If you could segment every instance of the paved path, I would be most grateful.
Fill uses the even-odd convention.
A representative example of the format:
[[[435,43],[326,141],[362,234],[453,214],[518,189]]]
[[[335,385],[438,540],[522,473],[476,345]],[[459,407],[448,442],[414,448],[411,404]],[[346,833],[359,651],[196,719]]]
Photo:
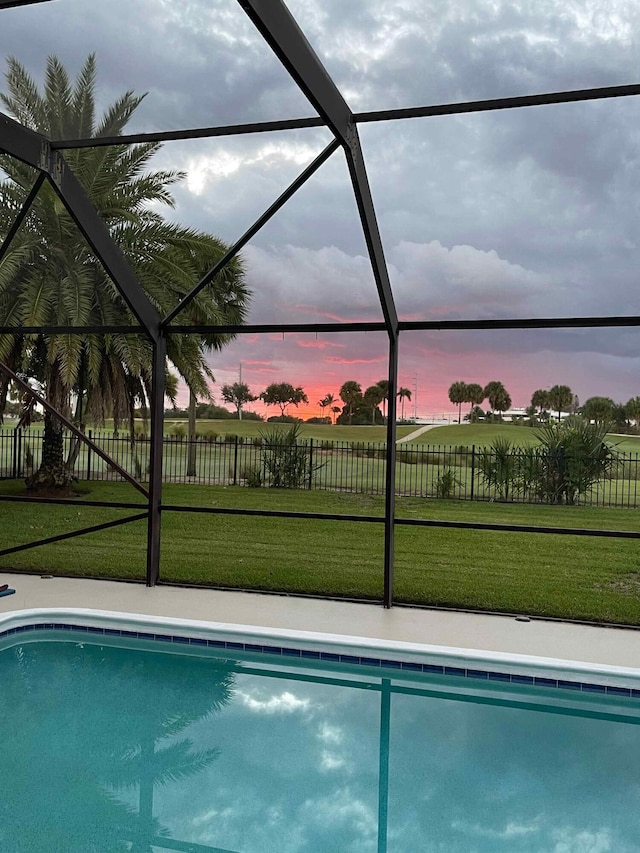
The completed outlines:
[[[396,444],[404,443],[410,441],[428,431],[435,428],[448,425],[449,424],[430,424],[421,427],[407,435],[399,439],[397,439]]]

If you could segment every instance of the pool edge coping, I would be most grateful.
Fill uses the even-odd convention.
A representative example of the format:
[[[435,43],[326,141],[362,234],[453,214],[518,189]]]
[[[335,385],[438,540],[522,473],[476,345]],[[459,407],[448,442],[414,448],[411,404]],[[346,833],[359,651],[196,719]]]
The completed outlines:
[[[467,670],[469,663],[485,672],[500,675],[552,677],[557,681],[583,682],[587,679],[601,685],[629,687],[629,681],[640,685],[640,668],[588,663],[547,657],[374,638],[343,634],[257,626],[223,622],[129,613],[117,611],[82,608],[26,608],[0,614],[0,634],[5,635],[13,629],[46,624],[54,624],[101,629],[166,635],[168,630],[181,637],[210,640],[218,637],[228,643],[251,644],[252,640],[261,645],[268,643],[281,646],[285,643],[307,652],[326,651],[361,657],[374,656],[382,662],[389,661],[391,666],[399,662],[409,664],[419,662],[445,668],[455,675],[457,670]]]

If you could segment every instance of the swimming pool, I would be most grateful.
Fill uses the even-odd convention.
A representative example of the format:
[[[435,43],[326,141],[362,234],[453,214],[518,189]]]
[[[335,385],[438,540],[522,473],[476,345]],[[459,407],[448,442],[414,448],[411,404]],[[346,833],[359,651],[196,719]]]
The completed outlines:
[[[596,670],[556,662],[405,645],[290,632],[282,632],[69,610],[25,612],[0,620],[0,701],[2,705],[0,847],[4,851],[205,851],[241,853],[460,851],[519,851],[567,853],[637,852],[640,833],[640,681],[634,671],[602,667]]]

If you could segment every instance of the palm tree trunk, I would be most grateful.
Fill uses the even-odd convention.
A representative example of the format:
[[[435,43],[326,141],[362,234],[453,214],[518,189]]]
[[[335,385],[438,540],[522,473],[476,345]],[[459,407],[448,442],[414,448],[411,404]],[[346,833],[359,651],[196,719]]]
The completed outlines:
[[[190,388],[188,419],[188,446],[187,477],[196,477],[196,415],[197,397]]]
[[[66,464],[68,471],[73,472],[81,449],[82,441],[79,436],[71,436],[71,441],[67,457]],[[74,421],[75,425],[79,428],[81,432],[85,432],[86,425],[83,421],[83,395],[81,389],[78,396]]]
[[[68,489],[72,479],[64,459],[63,433],[60,421],[48,412],[45,412],[41,463],[39,469],[25,481],[28,491],[64,491]]]
[[[68,491],[73,478],[65,462],[64,457],[63,427],[59,418],[45,410],[41,462],[39,470],[25,480],[28,491],[47,492],[51,491],[62,492]],[[51,367],[48,385],[48,401],[59,411],[63,412],[67,402],[67,389],[63,386],[57,361]]]

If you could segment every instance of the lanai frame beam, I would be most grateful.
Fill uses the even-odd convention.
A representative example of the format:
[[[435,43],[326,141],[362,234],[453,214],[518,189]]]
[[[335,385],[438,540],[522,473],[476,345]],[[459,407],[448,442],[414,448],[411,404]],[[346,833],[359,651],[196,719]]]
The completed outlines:
[[[240,5],[293,79],[343,147],[379,298],[389,343],[389,378],[387,428],[387,454],[385,480],[384,594],[383,602],[386,609],[392,606],[394,541],[396,434],[396,410],[397,354],[399,329],[397,313],[356,123],[353,113],[292,15],[281,0],[238,0]]]

